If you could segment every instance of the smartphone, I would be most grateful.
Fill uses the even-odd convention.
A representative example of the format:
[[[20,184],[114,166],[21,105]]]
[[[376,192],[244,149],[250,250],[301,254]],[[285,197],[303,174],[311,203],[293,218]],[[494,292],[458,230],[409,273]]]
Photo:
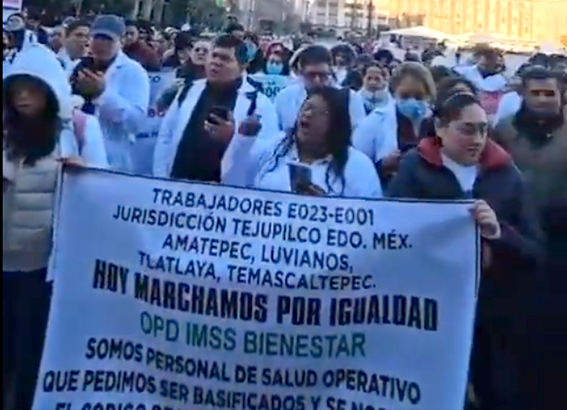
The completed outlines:
[[[229,112],[228,108],[221,106],[213,106],[209,112],[208,121],[214,124],[215,124],[219,123],[210,115],[212,114],[226,121],[228,121],[229,117]]]
[[[96,72],[98,71],[96,62],[95,61],[93,57],[89,56],[85,57],[83,57],[80,63],[81,69],[87,69],[91,71]]]
[[[312,177],[311,168],[303,164],[297,163],[289,163],[288,166],[289,171],[290,181],[292,192],[299,193],[304,192],[306,187],[312,185]]]

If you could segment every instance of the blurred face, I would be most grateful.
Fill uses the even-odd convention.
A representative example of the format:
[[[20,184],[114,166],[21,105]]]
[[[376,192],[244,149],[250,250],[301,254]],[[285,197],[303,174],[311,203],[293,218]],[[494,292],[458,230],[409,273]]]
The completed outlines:
[[[271,47],[269,51],[270,55],[274,54],[278,54],[283,57],[284,53],[284,49],[283,46],[279,45],[275,45]]]
[[[159,35],[156,40],[156,48],[158,52],[159,52],[161,56],[165,51],[167,51],[170,46],[170,42],[163,36]]]
[[[27,23],[30,28],[30,29],[35,30],[40,26],[40,21],[37,19],[32,18],[28,18],[27,21]]]
[[[485,72],[490,73],[496,72],[498,67],[498,58],[495,56],[488,56],[484,55],[479,57],[479,59],[477,63],[478,69]]]
[[[271,37],[269,36],[262,36],[259,41],[259,48],[264,54],[268,47],[271,42]]]
[[[534,79],[529,81],[528,81],[524,89],[524,99],[527,107],[536,112],[544,114],[556,114],[560,112],[561,104],[561,92],[558,81],[555,79],[546,79],[538,80]]]
[[[473,93],[467,84],[463,83],[458,83],[451,89],[451,93],[454,94],[470,94],[472,95]]]
[[[308,90],[330,84],[331,82],[331,69],[327,63],[321,63],[317,64],[313,64],[307,65],[301,69],[301,74],[304,80],[305,87]]]
[[[363,88],[371,92],[374,92],[383,89],[387,86],[388,74],[386,70],[376,66],[372,66],[367,69],[365,75],[363,79]]]
[[[140,33],[137,27],[135,26],[127,26],[126,29],[124,36],[124,45],[128,45],[132,44],[136,42],[140,39]]]
[[[347,63],[347,59],[345,55],[341,53],[339,53],[335,55],[335,65],[340,66],[345,66]]]
[[[206,64],[207,58],[209,53],[210,43],[203,41],[196,42],[191,50],[191,60],[193,64],[201,66]]]
[[[18,79],[13,85],[11,93],[12,104],[15,110],[21,115],[28,117],[33,117],[44,111],[47,101],[44,89],[34,82],[26,79]]]
[[[298,116],[298,133],[297,137],[300,143],[306,145],[317,146],[326,145],[325,137],[327,134],[329,126],[329,108],[323,97],[316,95],[307,99],[303,105]]]
[[[234,48],[228,48],[214,47],[211,52],[207,61],[206,67],[207,75],[207,79],[212,82],[228,82],[234,80],[240,76],[242,71],[242,67],[237,60]]]
[[[234,36],[242,40],[244,39],[244,35],[245,35],[244,31],[236,30],[235,30],[230,33]]]
[[[50,35],[49,37],[49,41],[50,47],[54,50],[58,51],[62,47],[63,41],[63,29],[58,27],[58,28],[54,29]]]
[[[95,60],[105,62],[109,61],[114,58],[118,51],[118,46],[117,42],[110,38],[106,36],[98,36],[91,38],[90,47],[90,54],[93,56]]]
[[[407,75],[403,78],[394,92],[396,98],[401,100],[408,99],[412,98],[421,101],[426,101],[430,99],[425,84],[420,80],[412,76]]]
[[[66,49],[72,58],[78,58],[82,56],[86,53],[86,49],[88,45],[89,31],[89,27],[86,26],[82,27],[77,27],[74,31],[70,32],[65,40]]]
[[[477,104],[468,106],[463,109],[459,118],[442,127],[438,127],[437,134],[441,138],[443,153],[456,162],[463,165],[473,165],[478,163],[487,140],[489,125],[485,111]]]
[[[191,56],[191,48],[187,47],[187,48],[178,49],[177,51],[177,55],[181,64],[183,65],[187,63],[188,62]]]
[[[139,32],[138,37],[140,41],[149,41],[151,38],[151,33],[145,30],[139,30]]]
[[[271,53],[268,57],[267,61],[270,63],[277,64],[281,64],[283,61],[282,56],[279,54],[275,53]]]

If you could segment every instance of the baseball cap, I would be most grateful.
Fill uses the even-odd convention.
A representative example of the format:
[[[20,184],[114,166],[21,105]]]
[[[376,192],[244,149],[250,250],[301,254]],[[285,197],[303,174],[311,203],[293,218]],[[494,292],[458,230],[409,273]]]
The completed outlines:
[[[104,36],[109,38],[115,41],[119,41],[124,34],[125,30],[125,24],[123,19],[117,16],[113,15],[101,15],[96,18],[91,27],[90,33],[91,37]]]

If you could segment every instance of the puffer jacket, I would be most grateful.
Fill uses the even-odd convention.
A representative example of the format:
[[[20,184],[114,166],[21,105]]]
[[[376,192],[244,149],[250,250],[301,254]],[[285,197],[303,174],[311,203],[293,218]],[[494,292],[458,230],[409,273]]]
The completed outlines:
[[[9,82],[14,81],[20,76],[32,76],[42,81],[53,91],[59,103],[58,115],[62,121],[63,125],[56,147],[51,154],[36,161],[34,165],[23,165],[21,161],[8,159],[4,148],[3,153],[3,179],[10,182],[3,182],[3,271],[22,271],[27,272],[41,269],[47,267],[52,245],[52,229],[56,190],[60,163],[56,160],[61,157],[76,156],[81,155],[85,163],[92,166],[106,166],[106,155],[101,135],[90,131],[86,126],[80,149],[78,139],[73,128],[72,115],[72,101],[67,76],[54,54],[44,53],[44,47],[39,45],[21,52],[22,56],[15,61],[9,73],[3,80],[3,86],[8,88]]]
[[[20,166],[15,173],[15,182],[3,193],[3,271],[33,271],[46,267],[51,249],[52,222],[58,171],[58,166],[56,150],[49,156],[41,159],[33,166]]]

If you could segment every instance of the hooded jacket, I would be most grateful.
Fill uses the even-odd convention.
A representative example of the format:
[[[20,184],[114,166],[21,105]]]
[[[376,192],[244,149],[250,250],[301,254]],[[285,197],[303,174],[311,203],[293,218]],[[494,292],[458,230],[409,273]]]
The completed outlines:
[[[3,176],[11,182],[3,193],[3,271],[33,271],[46,267],[51,249],[52,224],[55,196],[59,167],[58,157],[79,155],[79,145],[72,127],[71,94],[66,74],[54,54],[38,43],[21,52],[11,68],[10,73],[3,79],[3,86],[8,87],[13,80],[20,76],[31,76],[45,83],[53,93],[58,102],[59,109],[58,113],[63,125],[56,147],[51,154],[38,160],[32,165],[23,165],[20,161],[8,159],[3,148]],[[100,165],[100,159],[106,160],[102,141],[97,145],[85,140],[85,147],[89,144],[89,149],[82,150],[83,158],[87,164]]]

